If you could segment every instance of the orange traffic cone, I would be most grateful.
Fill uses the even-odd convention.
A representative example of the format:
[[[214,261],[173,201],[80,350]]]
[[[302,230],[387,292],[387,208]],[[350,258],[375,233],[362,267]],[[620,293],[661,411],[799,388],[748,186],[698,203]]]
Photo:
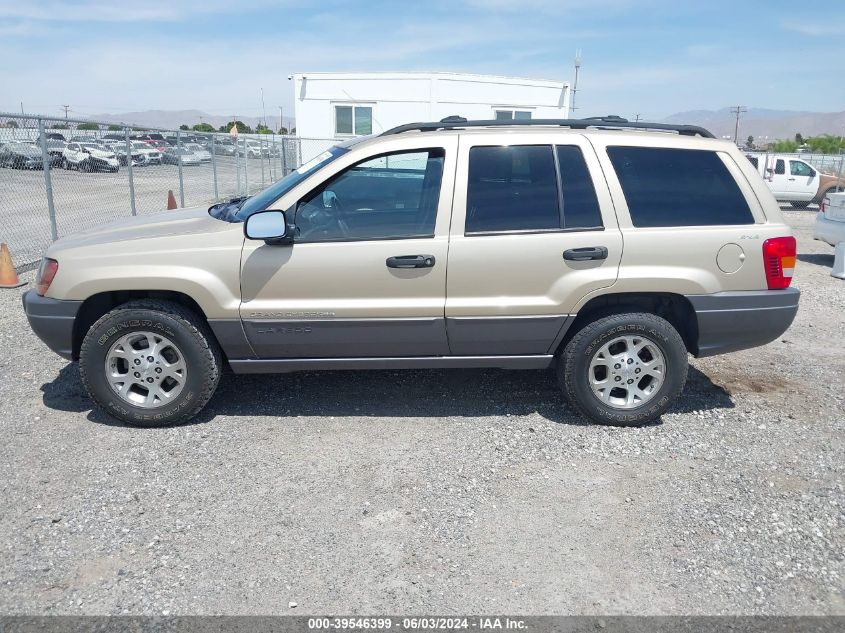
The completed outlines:
[[[177,209],[178,206],[173,192],[174,191],[170,190],[168,192],[167,205],[167,209],[170,210]]]
[[[20,282],[11,258],[7,243],[2,243],[0,246],[0,288],[15,288],[24,285],[24,282]]]

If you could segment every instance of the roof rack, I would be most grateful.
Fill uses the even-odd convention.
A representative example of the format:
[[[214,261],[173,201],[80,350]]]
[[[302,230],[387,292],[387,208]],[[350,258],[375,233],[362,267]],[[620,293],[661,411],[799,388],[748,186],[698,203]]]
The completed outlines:
[[[610,115],[601,117],[592,117],[581,119],[539,119],[517,120],[468,120],[459,116],[449,116],[437,122],[424,122],[404,124],[390,129],[382,133],[381,136],[400,134],[409,131],[429,131],[478,127],[511,127],[534,126],[552,126],[567,127],[571,129],[601,128],[606,129],[634,129],[676,132],[681,135],[690,136],[698,136],[706,138],[716,138],[713,134],[703,127],[691,125],[678,125],[637,121],[633,122],[618,116]]]

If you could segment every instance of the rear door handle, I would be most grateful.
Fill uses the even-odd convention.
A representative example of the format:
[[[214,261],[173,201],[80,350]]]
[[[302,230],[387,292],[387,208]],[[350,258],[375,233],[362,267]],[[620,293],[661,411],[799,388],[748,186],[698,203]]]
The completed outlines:
[[[431,255],[405,255],[401,256],[396,256],[388,257],[386,261],[386,266],[390,268],[432,268],[435,264],[435,257]]]
[[[569,261],[577,261],[600,260],[606,259],[608,255],[608,248],[601,246],[597,246],[595,247],[586,247],[571,249],[569,249],[563,252],[563,259]]]

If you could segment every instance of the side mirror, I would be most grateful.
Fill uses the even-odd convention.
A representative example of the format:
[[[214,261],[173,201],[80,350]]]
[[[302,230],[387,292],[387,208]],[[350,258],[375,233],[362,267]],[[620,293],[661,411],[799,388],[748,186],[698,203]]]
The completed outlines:
[[[278,210],[265,210],[253,214],[248,217],[244,224],[244,234],[247,239],[258,240],[263,240],[268,244],[288,244],[292,243],[292,233],[289,229],[285,213]]]

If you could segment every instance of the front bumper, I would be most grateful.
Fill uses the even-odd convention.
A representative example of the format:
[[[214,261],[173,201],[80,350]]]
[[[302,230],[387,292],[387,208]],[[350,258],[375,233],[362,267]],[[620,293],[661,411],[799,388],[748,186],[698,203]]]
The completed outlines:
[[[697,349],[693,350],[696,357],[705,357],[765,345],[782,335],[789,327],[797,314],[800,291],[794,287],[780,290],[720,292],[708,295],[690,295],[686,297],[691,303],[697,318],[698,334]]]
[[[23,306],[31,328],[38,337],[53,351],[64,358],[72,361],[73,349],[73,332],[75,319],[83,301],[59,300],[40,296],[32,289],[23,294],[22,298]]]
[[[837,243],[845,241],[845,222],[835,220],[831,220],[825,217],[822,213],[818,213],[815,220],[814,234],[814,238],[825,242],[832,246],[836,246]]]

